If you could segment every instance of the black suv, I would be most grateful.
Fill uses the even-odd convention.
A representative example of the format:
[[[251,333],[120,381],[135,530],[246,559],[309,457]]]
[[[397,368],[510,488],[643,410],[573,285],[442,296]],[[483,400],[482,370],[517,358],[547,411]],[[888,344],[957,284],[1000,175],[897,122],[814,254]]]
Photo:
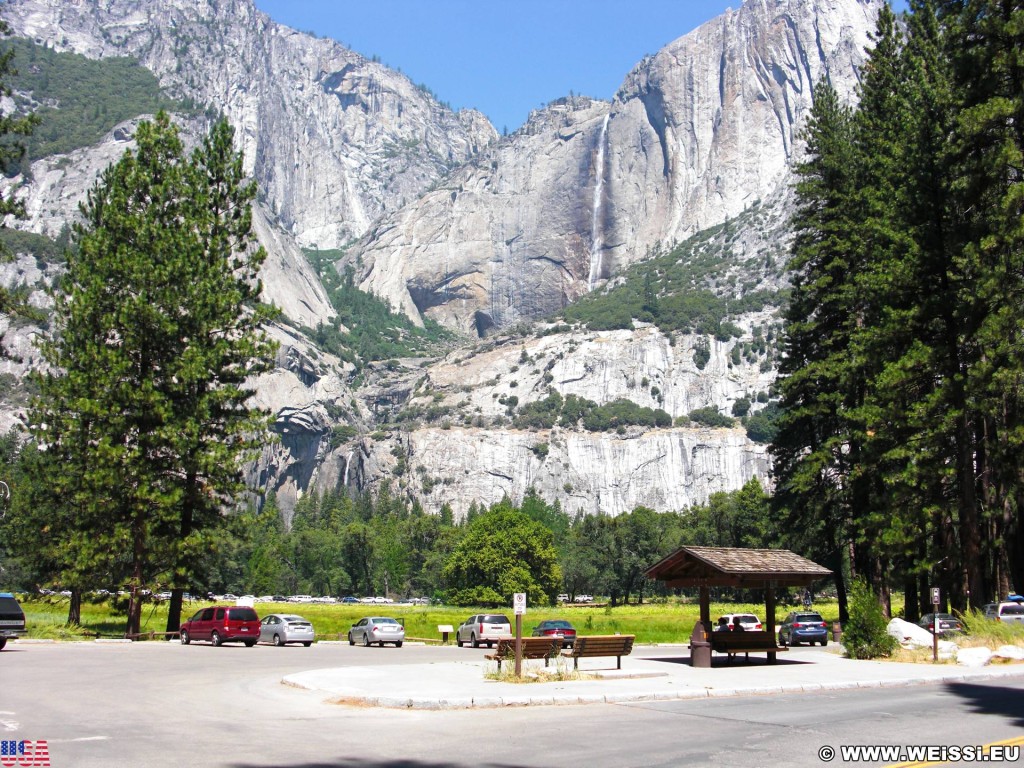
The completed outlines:
[[[0,651],[4,648],[8,640],[16,638],[25,632],[26,622],[24,613],[13,594],[5,592],[0,592]]]

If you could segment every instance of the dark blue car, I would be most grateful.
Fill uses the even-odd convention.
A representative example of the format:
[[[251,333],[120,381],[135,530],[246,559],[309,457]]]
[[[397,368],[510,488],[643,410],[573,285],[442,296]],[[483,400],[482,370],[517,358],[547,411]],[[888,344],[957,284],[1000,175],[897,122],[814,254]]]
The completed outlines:
[[[813,643],[818,642],[825,647],[828,642],[828,626],[819,613],[802,611],[800,612],[791,612],[780,625],[778,635],[779,646],[796,646],[803,642]]]

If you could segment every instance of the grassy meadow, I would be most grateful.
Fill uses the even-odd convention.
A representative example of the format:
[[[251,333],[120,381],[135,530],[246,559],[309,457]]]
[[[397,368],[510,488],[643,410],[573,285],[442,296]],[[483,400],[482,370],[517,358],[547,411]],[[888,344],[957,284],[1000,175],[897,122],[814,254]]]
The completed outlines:
[[[671,601],[636,605],[607,606],[602,605],[528,606],[523,625],[525,635],[541,620],[558,618],[570,621],[580,634],[635,634],[639,643],[687,643],[700,613],[696,602]],[[439,639],[438,625],[457,625],[476,612],[502,612],[515,622],[511,607],[502,610],[466,607],[440,606],[264,603],[256,603],[256,611],[261,616],[272,613],[297,613],[313,622],[319,640],[342,638],[360,617],[376,615],[392,616],[403,623],[409,638]],[[28,623],[28,637],[68,640],[88,639],[95,635],[114,638],[123,636],[125,618],[107,602],[83,602],[81,628],[66,627],[68,599],[55,597],[20,600]],[[162,602],[144,606],[141,631],[163,632],[166,628],[167,608]],[[764,604],[711,603],[712,619],[724,613],[749,612],[764,618]],[[838,605],[833,601],[814,605],[830,623],[838,618]],[[211,602],[194,601],[183,606],[183,620]],[[777,606],[776,620],[780,621],[792,607]]]

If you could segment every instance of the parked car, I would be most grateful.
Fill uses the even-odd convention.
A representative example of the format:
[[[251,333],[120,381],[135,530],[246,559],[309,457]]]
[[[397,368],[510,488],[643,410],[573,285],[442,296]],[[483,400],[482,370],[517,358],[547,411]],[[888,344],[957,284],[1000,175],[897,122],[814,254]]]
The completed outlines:
[[[998,603],[991,603],[984,606],[984,612],[986,617],[998,621],[1012,623],[1024,623],[1024,604],[1016,601],[1007,601]]]
[[[357,641],[368,647],[374,643],[378,644],[382,647],[387,643],[392,643],[398,648],[402,647],[405,636],[404,627],[396,619],[388,617],[364,617],[351,627],[348,633],[348,639],[349,645],[355,645]]]
[[[561,603],[565,603],[569,601],[569,595],[565,593],[557,595],[557,602]]]
[[[343,598],[339,601],[343,604],[357,604],[360,602],[359,598],[352,596],[347,596]]]
[[[309,648],[315,639],[315,631],[311,622],[300,616],[292,614],[271,614],[264,617],[260,622],[259,641],[272,643],[276,646],[283,646],[289,643],[300,643]]]
[[[714,631],[729,631],[733,630],[733,626],[738,623],[743,630],[748,631],[763,631],[763,626],[761,621],[755,614],[743,613],[736,614],[726,614],[719,617]]]
[[[589,603],[593,602],[593,596],[588,594],[580,594],[575,597],[575,603]]]
[[[193,640],[209,640],[215,646],[219,646],[226,642],[242,642],[248,647],[254,646],[259,638],[261,626],[256,612],[251,606],[213,606],[202,609],[180,626],[180,637],[182,645],[188,645]]]
[[[0,592],[0,651],[4,648],[9,639],[15,639],[26,631],[26,620],[25,615],[14,595],[8,592]]]
[[[920,626],[940,636],[950,634],[963,633],[965,630],[961,621],[951,614],[945,613],[930,613],[925,615],[916,623]],[[939,625],[936,629],[936,623]]]
[[[475,648],[485,643],[490,648],[498,640],[512,636],[510,619],[502,614],[477,614],[466,619],[456,630],[456,644],[461,647],[468,642]]]
[[[536,637],[553,636],[562,636],[563,640],[562,647],[570,648],[574,646],[576,635],[576,631],[568,621],[551,619],[540,622],[532,631],[532,636]]]
[[[795,646],[805,641],[811,643],[818,642],[823,646],[828,645],[828,625],[818,612],[790,612],[779,627],[778,638],[779,645],[784,646],[788,645]]]

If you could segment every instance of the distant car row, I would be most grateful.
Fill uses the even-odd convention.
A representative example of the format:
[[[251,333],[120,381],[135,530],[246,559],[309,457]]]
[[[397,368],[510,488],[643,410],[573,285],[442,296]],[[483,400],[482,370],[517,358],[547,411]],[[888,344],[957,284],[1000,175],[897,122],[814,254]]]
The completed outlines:
[[[580,594],[575,596],[575,597],[571,602],[579,603],[590,603],[594,601],[593,596],[588,594]],[[557,596],[557,602],[562,603],[570,602],[569,594],[562,593]]]
[[[279,647],[298,642],[309,648],[315,640],[315,631],[311,622],[300,616],[292,614],[270,614],[260,619],[253,607],[234,605],[204,607],[180,626],[179,633],[181,644],[188,645],[195,641],[209,641],[216,647],[228,642],[240,642],[251,648],[259,642],[269,643]],[[403,644],[405,636],[404,626],[392,617],[367,617],[359,620],[348,632],[349,645],[353,645],[358,641],[365,645],[392,643],[399,647]]]

